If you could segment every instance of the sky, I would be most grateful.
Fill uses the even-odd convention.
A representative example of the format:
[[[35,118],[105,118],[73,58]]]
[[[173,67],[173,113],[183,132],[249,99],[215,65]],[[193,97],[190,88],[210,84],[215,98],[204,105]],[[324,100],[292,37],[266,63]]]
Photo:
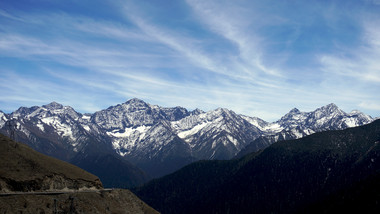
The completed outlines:
[[[359,110],[374,117],[380,116],[380,0],[248,0],[244,1],[236,0],[145,0],[110,1],[84,0],[28,0],[0,0],[0,92],[0,111],[13,112],[21,106],[40,106],[54,101],[71,106],[80,113],[91,113],[126,101],[132,98],[139,98],[149,103],[166,107],[182,106],[190,110],[197,108],[207,111],[221,107],[230,109],[237,113],[261,118],[268,121],[275,121],[295,107],[302,111],[310,111],[333,102],[346,112]]]

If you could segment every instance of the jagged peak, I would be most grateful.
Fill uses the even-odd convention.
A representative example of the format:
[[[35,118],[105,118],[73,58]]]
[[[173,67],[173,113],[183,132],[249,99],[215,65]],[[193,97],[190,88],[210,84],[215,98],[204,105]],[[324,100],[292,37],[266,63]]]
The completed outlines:
[[[33,106],[29,108],[27,107],[21,107],[15,111],[16,112],[11,113],[12,117],[14,117],[23,116],[31,113],[40,108],[39,106]]]
[[[321,109],[325,109],[336,110],[340,108],[336,105],[336,104],[332,103],[329,104],[321,107]]]
[[[135,103],[148,104],[146,102],[138,98],[133,98],[131,99],[126,101],[125,104],[131,104]]]
[[[216,109],[214,110],[216,111],[231,111],[229,109],[220,107]]]
[[[63,107],[63,105],[54,101],[46,105],[41,106],[48,109],[62,109]]]
[[[290,114],[297,114],[301,113],[299,109],[295,108],[294,108],[290,110],[289,113]]]
[[[121,107],[126,110],[129,111],[134,111],[138,109],[141,109],[154,108],[154,106],[149,104],[142,100],[137,98],[133,98],[129,100],[128,100],[124,103],[109,107],[108,110],[110,110]]]
[[[226,108],[222,108],[220,107],[216,109],[211,112],[217,112],[224,113],[222,112],[226,113],[230,113],[232,111]]]
[[[198,108],[197,108],[192,111],[191,112],[192,115],[198,115],[206,112],[204,112],[204,111]]]
[[[235,117],[236,113],[233,111],[226,108],[218,108],[216,109],[205,113],[208,114],[225,117]]]
[[[131,99],[122,104],[117,105],[120,106],[121,106],[125,109],[128,109],[128,111],[134,111],[138,109],[148,109],[148,108],[152,109],[159,108],[152,105],[151,105],[142,100],[137,98],[132,98],[134,99]]]
[[[299,109],[295,108],[292,109],[279,120],[278,121],[286,120],[293,117],[295,115],[301,114],[301,111]]]
[[[324,112],[324,113],[328,114],[335,113],[333,112],[343,115],[341,114],[345,115],[346,113],[339,108],[336,104],[332,103],[329,104],[324,106],[323,106],[315,110],[314,112]]]

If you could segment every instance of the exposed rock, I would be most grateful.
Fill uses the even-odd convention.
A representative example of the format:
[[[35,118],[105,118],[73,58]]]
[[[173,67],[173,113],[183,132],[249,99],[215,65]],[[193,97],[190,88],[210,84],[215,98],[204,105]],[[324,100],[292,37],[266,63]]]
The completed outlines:
[[[20,195],[4,196],[0,197],[0,213],[89,213],[93,214],[102,213],[133,214],[152,214],[159,213],[143,202],[128,190],[117,189],[109,192],[85,192],[79,193],[79,192],[54,195]]]

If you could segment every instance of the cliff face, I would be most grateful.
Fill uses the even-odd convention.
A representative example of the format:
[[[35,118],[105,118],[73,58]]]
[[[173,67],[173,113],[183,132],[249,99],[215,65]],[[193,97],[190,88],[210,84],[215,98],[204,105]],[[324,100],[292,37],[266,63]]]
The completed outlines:
[[[96,180],[93,182],[82,180],[75,180],[65,177],[67,176],[54,174],[55,175],[49,175],[42,178],[37,178],[33,180],[21,180],[5,178],[0,177],[0,193],[15,192],[45,191],[68,190],[79,190],[94,189],[98,189],[102,188],[100,180]]]
[[[102,184],[99,178],[73,165],[39,153],[35,151],[23,144],[17,143],[2,135],[0,135],[0,193],[19,191],[23,192],[34,191],[76,190],[85,189],[99,189],[103,188]]]

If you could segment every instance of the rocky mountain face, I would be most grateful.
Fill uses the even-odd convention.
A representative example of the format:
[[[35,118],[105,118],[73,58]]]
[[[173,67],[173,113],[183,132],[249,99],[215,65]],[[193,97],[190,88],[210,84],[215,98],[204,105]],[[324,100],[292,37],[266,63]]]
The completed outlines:
[[[69,107],[54,102],[40,107],[36,106],[30,108],[22,107],[10,114],[0,113],[0,128],[3,133],[10,135],[6,122],[11,120],[15,125],[16,137],[39,151],[82,166],[89,166],[87,162],[102,159],[97,155],[101,154],[114,156],[108,159],[110,166],[115,160],[120,166],[120,161],[137,174],[130,184],[135,185],[139,179],[144,177],[143,173],[137,169],[140,168],[154,178],[170,173],[191,162],[202,159],[230,159],[241,152],[262,149],[279,140],[300,138],[313,133],[328,130],[334,130],[363,125],[374,120],[370,117],[358,111],[346,113],[333,104],[322,107],[312,112],[304,112],[294,109],[279,120],[273,123],[269,123],[259,118],[240,115],[230,110],[221,108],[207,112],[198,109],[191,111],[181,107],[167,108],[149,104],[136,98],[121,104],[90,114],[82,114]],[[105,184],[109,180],[101,178]],[[98,167],[107,167],[103,165]]]
[[[192,156],[198,159],[229,159],[231,158],[251,141],[261,135],[262,131],[239,115],[232,111],[222,108],[215,109],[216,110],[196,115],[192,115],[171,123],[172,126],[176,134],[190,146]]]

